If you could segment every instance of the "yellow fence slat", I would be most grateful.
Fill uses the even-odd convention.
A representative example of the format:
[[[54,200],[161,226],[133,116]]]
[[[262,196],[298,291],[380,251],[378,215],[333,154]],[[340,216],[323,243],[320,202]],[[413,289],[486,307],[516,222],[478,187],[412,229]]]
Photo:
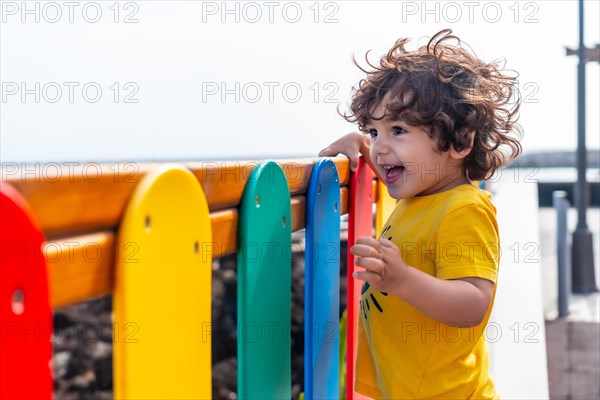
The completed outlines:
[[[209,212],[206,198],[199,183],[192,173],[182,167],[165,165],[147,174],[139,184],[131,198],[119,229],[113,300],[115,338],[114,343],[114,386],[115,398],[153,399],[176,398],[183,399],[210,398],[212,394],[211,379],[211,299],[212,257],[205,253],[206,245],[212,243]]]

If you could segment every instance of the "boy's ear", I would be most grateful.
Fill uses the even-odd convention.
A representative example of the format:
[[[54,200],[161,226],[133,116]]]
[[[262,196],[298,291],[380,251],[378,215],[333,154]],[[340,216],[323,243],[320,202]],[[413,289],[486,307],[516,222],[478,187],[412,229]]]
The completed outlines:
[[[460,136],[467,139],[468,146],[458,152],[452,145],[450,152],[451,157],[457,160],[460,160],[466,157],[472,151],[474,141],[475,131],[468,131],[464,130],[460,132]]]

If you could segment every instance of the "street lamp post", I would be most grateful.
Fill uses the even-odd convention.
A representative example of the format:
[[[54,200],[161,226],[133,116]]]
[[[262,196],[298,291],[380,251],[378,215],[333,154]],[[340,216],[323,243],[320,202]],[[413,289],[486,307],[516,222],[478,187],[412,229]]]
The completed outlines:
[[[586,115],[586,82],[585,69],[587,58],[586,49],[584,45],[584,0],[579,0],[579,47],[577,52],[578,58],[578,132],[577,163],[577,178],[575,197],[578,214],[578,222],[572,237],[572,290],[576,293],[590,293],[598,291],[595,279],[593,247],[592,234],[587,225],[586,217],[589,200],[589,185],[586,179],[587,163],[586,136],[586,127],[585,123]]]

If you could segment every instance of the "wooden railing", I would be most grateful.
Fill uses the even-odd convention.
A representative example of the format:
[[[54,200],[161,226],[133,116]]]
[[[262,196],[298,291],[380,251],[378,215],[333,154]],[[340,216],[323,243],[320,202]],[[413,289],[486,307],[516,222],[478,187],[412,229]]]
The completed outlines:
[[[112,291],[115,233],[121,216],[134,189],[143,176],[160,164],[153,163],[129,163],[94,163],[53,163],[35,168],[17,164],[8,164],[3,166],[2,182],[9,183],[21,193],[29,204],[46,239],[43,251],[50,267],[52,307],[60,307],[108,293]],[[237,231],[238,207],[247,180],[258,161],[224,161],[183,163],[197,178],[204,190],[209,205],[215,251],[213,258],[237,251]],[[316,159],[292,159],[278,161],[286,176],[291,194],[292,220],[292,231],[304,229],[305,195],[309,177]],[[340,181],[341,214],[346,214],[348,201],[349,163],[346,158],[335,158]]]

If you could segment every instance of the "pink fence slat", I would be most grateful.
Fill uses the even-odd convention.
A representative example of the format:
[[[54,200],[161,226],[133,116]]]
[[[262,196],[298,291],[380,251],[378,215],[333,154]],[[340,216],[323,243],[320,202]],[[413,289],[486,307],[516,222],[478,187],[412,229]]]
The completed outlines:
[[[366,398],[354,391],[356,346],[358,315],[358,308],[361,290],[361,283],[352,277],[352,273],[355,269],[354,262],[354,257],[349,250],[358,238],[373,235],[373,214],[372,210],[373,200],[372,186],[373,174],[365,160],[361,157],[357,171],[351,174],[349,195],[348,220],[348,248],[347,297],[347,338],[346,361],[346,400]]]

